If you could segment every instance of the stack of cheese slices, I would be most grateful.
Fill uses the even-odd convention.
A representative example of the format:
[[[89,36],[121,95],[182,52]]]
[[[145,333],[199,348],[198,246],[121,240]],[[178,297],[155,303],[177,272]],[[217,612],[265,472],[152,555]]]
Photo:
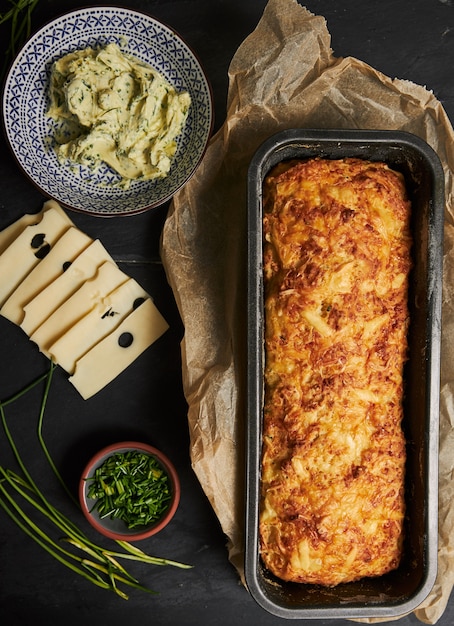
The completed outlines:
[[[98,239],[94,240],[79,230],[55,201],[51,200],[45,203],[41,212],[35,215],[25,215],[0,232],[0,314],[22,328],[32,341],[38,345],[40,351],[70,374],[69,379],[85,400],[91,397],[114,379],[167,330],[168,325],[154,304],[151,298],[137,282],[122,272]]]

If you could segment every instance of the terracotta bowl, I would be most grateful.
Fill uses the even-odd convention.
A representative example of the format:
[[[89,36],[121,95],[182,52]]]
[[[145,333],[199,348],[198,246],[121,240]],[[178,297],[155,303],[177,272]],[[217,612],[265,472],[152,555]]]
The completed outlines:
[[[159,450],[149,445],[133,441],[126,441],[107,446],[94,455],[83,470],[79,485],[79,498],[83,513],[91,525],[98,531],[110,539],[128,541],[142,540],[159,532],[168,524],[173,517],[178,507],[181,492],[179,479],[176,471],[170,460]],[[97,500],[88,496],[91,480],[96,470],[110,457],[116,454],[125,453],[129,451],[137,451],[148,454],[155,458],[168,476],[171,494],[171,498],[167,507],[161,517],[150,524],[130,529],[121,518],[101,517],[96,507]]]

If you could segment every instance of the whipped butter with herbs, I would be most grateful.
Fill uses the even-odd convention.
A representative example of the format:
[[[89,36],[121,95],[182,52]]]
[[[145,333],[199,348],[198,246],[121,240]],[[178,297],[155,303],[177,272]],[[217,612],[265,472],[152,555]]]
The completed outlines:
[[[62,163],[68,161],[96,168],[104,161],[120,175],[122,186],[126,187],[135,179],[146,180],[164,177],[168,174],[177,145],[176,140],[186,121],[190,104],[190,95],[186,92],[177,92],[162,75],[150,66],[122,52],[116,44],[111,43],[100,49],[87,48],[67,54],[53,64],[50,85],[50,105],[47,115],[54,120],[59,129],[55,148],[59,159]]]

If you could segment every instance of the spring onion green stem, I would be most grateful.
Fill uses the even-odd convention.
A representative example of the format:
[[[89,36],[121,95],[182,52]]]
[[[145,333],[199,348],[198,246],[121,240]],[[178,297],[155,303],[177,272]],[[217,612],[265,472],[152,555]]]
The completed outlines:
[[[0,14],[0,25],[9,23],[10,27],[9,44],[7,48],[2,71],[0,78],[3,76],[9,63],[14,57],[20,48],[30,36],[32,25],[32,14],[39,0],[9,0],[10,9]]]
[[[51,504],[42,493],[31,477],[20,455],[7,424],[3,406],[5,405],[0,402],[0,415],[3,427],[5,433],[16,460],[29,486],[40,499],[49,512],[64,525],[70,528],[72,523],[62,516],[60,514]],[[46,384],[46,389],[48,393],[48,388],[52,375],[53,370],[55,366],[51,363],[50,369],[47,375],[48,384]],[[41,405],[41,413],[47,399],[47,395],[45,392]],[[20,392],[16,394],[16,398],[22,397]],[[31,388],[29,385],[26,390]]]
[[[47,535],[27,516],[23,510],[8,493],[0,482],[0,492],[4,498],[0,498],[0,506],[21,529],[52,556],[65,565],[77,573],[97,584],[102,586],[107,589],[109,585],[96,577],[94,579],[85,571],[79,568],[69,561],[64,558],[61,553],[66,553]],[[65,552],[73,558],[75,558],[69,552]]]
[[[67,493],[71,495],[50,455],[43,436],[43,421],[55,364],[51,363],[49,371],[6,400],[0,402],[0,421],[9,444],[19,468],[21,474],[0,465],[0,507],[16,524],[19,528],[59,562],[98,587],[112,591],[121,598],[128,599],[128,594],[118,585],[127,586],[148,593],[156,593],[143,585],[120,563],[121,559],[160,566],[166,565],[187,569],[190,565],[149,555],[128,542],[120,541],[115,542],[124,552],[109,550],[90,540],[81,529],[49,501],[33,479],[25,464],[6,420],[5,408],[41,383],[45,383],[38,419],[38,439],[46,459],[56,477]],[[52,537],[47,529],[49,525],[58,535],[58,541]],[[46,521],[46,530],[39,524]]]
[[[0,402],[3,408],[14,402],[38,385],[44,381],[49,377],[49,373],[46,372],[27,385],[22,389],[8,398]]]
[[[71,500],[78,505],[77,500],[67,486],[56,466],[49,452],[44,440],[43,433],[43,423],[44,415],[53,373],[56,366],[56,364],[51,361],[49,372],[46,378],[46,383],[38,421],[38,439],[48,462],[52,469],[57,479]]]
[[[162,558],[152,556],[148,555],[138,548],[128,542],[119,540],[116,543],[130,554],[130,556],[122,554],[114,553],[110,553],[125,558],[140,558],[141,561],[160,566],[167,565],[171,565],[180,568],[189,569],[193,566]]]

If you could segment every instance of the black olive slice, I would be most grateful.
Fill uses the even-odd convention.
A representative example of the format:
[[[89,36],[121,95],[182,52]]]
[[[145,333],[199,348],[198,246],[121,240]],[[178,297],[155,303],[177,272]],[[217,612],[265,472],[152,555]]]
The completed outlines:
[[[137,297],[133,303],[133,310],[136,310],[145,300],[145,298],[143,297]]]
[[[44,233],[41,233],[34,235],[31,241],[31,247],[35,249],[40,248],[43,244],[45,239],[45,235]]]
[[[49,253],[51,248],[50,244],[46,243],[40,247],[36,250],[35,254],[36,258],[41,259],[41,260]]]
[[[119,346],[123,348],[126,348],[132,345],[134,339],[132,333],[128,332],[124,332],[119,336],[118,341]]]

